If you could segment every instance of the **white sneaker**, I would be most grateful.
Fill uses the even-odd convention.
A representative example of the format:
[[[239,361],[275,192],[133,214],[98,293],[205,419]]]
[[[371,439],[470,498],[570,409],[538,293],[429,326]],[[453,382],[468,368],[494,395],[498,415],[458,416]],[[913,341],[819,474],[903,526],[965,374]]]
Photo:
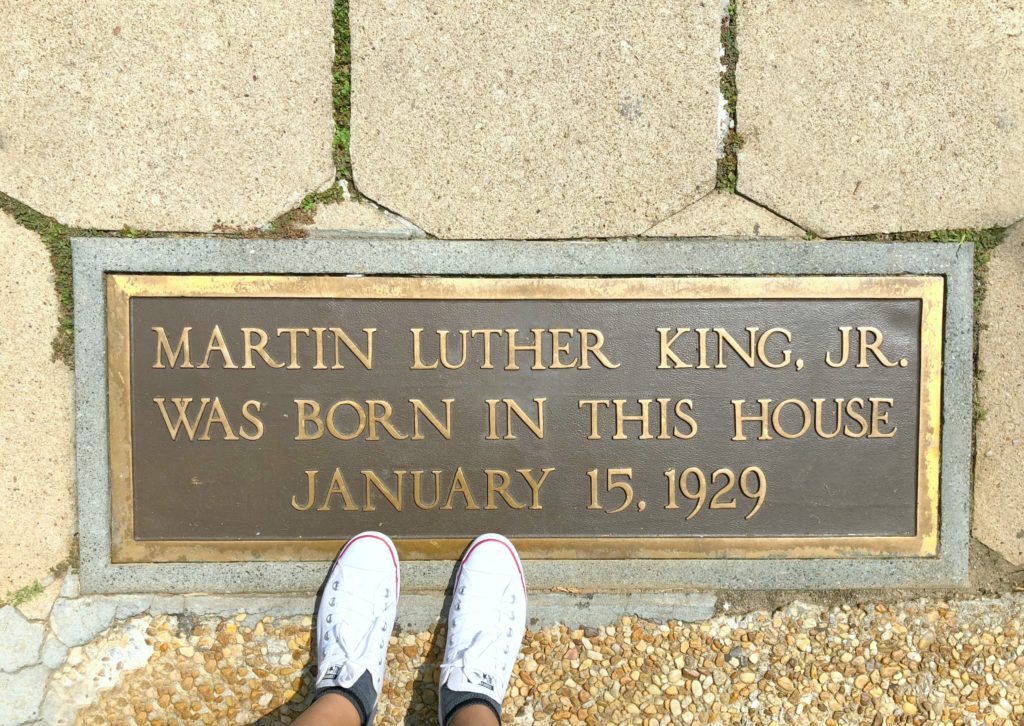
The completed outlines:
[[[526,623],[526,587],[520,559],[512,543],[499,534],[486,534],[474,539],[463,559],[455,583],[453,597],[449,614],[446,650],[440,676],[439,719],[442,724],[455,705],[444,697],[444,685],[451,691],[478,694],[499,710],[519,654]]]
[[[344,547],[331,570],[321,598],[317,619],[318,673],[315,690],[336,687],[351,688],[365,710],[367,724],[372,722],[383,680],[388,644],[396,618],[400,581],[398,553],[390,537],[376,532],[364,532],[353,537]],[[372,681],[373,694],[366,694],[365,679],[353,689],[367,671]]]

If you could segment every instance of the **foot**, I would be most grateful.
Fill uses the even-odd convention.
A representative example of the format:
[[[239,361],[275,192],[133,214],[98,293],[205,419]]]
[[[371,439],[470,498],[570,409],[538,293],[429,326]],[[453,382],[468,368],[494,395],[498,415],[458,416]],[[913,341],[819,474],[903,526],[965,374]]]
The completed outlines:
[[[332,569],[322,594],[317,618],[318,672],[316,691],[320,693],[332,690],[347,696],[360,711],[364,725],[372,722],[383,680],[388,643],[395,622],[400,580],[397,551],[389,537],[376,532],[365,532],[355,536],[345,545]]]
[[[518,657],[526,622],[526,589],[520,559],[513,545],[500,534],[484,534],[473,541],[462,561],[457,576],[449,615],[446,650],[440,676],[439,721],[443,726],[460,707],[473,703],[483,703],[491,707],[500,722],[501,702],[508,687],[514,665]]]

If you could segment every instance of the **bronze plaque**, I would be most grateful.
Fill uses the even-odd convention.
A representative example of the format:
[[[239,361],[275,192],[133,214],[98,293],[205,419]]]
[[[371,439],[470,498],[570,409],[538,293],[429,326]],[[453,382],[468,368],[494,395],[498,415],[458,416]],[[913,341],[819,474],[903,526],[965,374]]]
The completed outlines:
[[[545,558],[935,556],[937,546],[943,277],[817,277],[515,278],[139,275],[107,277],[113,560],[117,562],[325,559],[351,534],[368,528],[388,532],[406,558],[451,559],[479,532],[500,531],[515,539],[524,557]]]

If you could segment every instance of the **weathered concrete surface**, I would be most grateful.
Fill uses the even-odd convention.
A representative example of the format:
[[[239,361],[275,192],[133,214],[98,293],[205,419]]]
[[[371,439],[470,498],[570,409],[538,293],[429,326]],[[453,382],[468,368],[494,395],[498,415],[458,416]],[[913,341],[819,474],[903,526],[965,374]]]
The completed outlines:
[[[7,2],[0,4],[3,50],[0,54],[0,190],[64,222],[85,227],[209,231],[219,225],[253,227],[270,220],[334,178],[331,146],[334,129],[331,98],[332,28],[330,0],[294,0],[285,4],[271,0],[157,0],[143,4],[101,0],[52,6],[46,3]]]
[[[741,0],[739,7],[738,128],[745,141],[739,152],[738,190],[819,235],[836,236],[870,232],[1004,226],[1024,217],[1024,62],[1024,5],[1003,0],[877,0],[873,2],[837,3],[830,0]]]
[[[57,325],[57,303],[48,253],[38,236],[16,224],[11,217],[0,211],[0,307],[3,323],[0,327],[0,595],[43,579],[51,568],[67,558],[75,529],[72,484],[72,403],[71,374],[66,365],[52,360],[51,344]]]
[[[59,599],[54,606],[50,618],[50,623],[53,633],[61,642],[70,647],[79,646],[91,640],[108,628],[116,618],[128,618],[145,611],[150,607],[152,596],[136,595],[115,597],[86,597],[75,599]]]
[[[49,672],[44,665],[36,665],[10,674],[0,673],[0,692],[3,696],[0,700],[0,725],[16,725],[34,721],[38,716]]]
[[[432,234],[448,238],[552,238],[638,234],[714,187],[718,131],[720,3],[706,0],[644,0],[592,4],[542,0],[514,3],[465,0],[437,3],[420,0],[352,0],[352,162],[358,190]]]
[[[24,667],[38,662],[45,632],[42,624],[29,622],[15,607],[9,605],[0,608],[0,672],[14,672]]]
[[[337,203],[318,205],[315,210],[312,222],[305,226],[310,236],[324,237],[347,236],[374,236],[408,238],[419,236],[423,236],[423,232],[410,223],[370,203],[345,200]]]
[[[981,316],[982,329],[979,347],[979,366],[983,373],[979,386],[980,405],[986,414],[977,426],[973,529],[975,537],[1017,565],[1024,565],[1024,470],[1024,327],[1024,222],[1011,229],[1004,243],[993,252],[989,265],[988,288]]]
[[[716,191],[702,198],[645,232],[644,236],[659,237],[782,237],[798,238],[804,236],[804,230],[739,195]]]
[[[41,581],[42,592],[30,598],[18,606],[18,611],[29,620],[44,621],[48,619],[53,606],[59,595],[63,586],[63,579],[59,577],[48,576]]]

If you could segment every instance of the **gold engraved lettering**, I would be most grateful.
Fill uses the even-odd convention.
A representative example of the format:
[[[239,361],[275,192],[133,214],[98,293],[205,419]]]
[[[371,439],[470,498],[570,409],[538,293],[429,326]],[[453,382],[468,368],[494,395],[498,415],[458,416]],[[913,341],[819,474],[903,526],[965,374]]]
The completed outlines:
[[[330,500],[333,495],[341,495],[343,502],[343,511],[355,511],[359,508],[354,504],[343,475],[339,469],[335,469],[329,488],[320,507],[316,511],[331,511]]]
[[[822,429],[823,419],[823,405],[826,399],[816,398],[813,401],[815,408],[814,416],[815,426],[815,433],[822,438],[827,439],[832,439],[838,436],[842,427],[842,405],[846,399],[840,398],[834,399],[835,407],[835,428],[831,433],[827,433]]]
[[[591,353],[605,368],[612,369],[620,368],[620,364],[614,363],[606,356],[602,350],[605,340],[603,333],[599,330],[595,329],[580,329],[579,331],[581,338],[580,347],[580,357],[582,362],[578,369],[583,370],[588,370],[591,368],[589,360]],[[590,343],[591,337],[594,342]]]
[[[487,510],[492,510],[497,509],[494,494],[500,495],[507,505],[514,509],[522,509],[525,505],[517,501],[507,490],[511,482],[511,479],[507,471],[499,469],[486,469],[485,472],[487,484],[487,502],[484,508]],[[496,479],[500,481],[500,484],[495,484]]]
[[[570,347],[568,343],[563,343],[560,339],[562,335],[574,336],[575,332],[573,329],[559,328],[551,328],[550,332],[552,340],[552,344],[550,369],[562,369],[575,368],[578,363],[578,358],[574,358],[570,361],[562,361],[561,355],[570,353]]]
[[[888,425],[893,398],[870,398],[867,403],[863,398],[856,397],[848,399],[841,398],[829,399],[813,398],[813,407],[800,399],[788,399],[775,403],[770,399],[757,399],[761,410],[756,414],[744,411],[746,400],[733,400],[734,416],[734,441],[746,441],[744,426],[748,423],[760,422],[761,433],[757,440],[771,440],[773,433],[784,439],[792,440],[804,436],[812,427],[815,434],[824,440],[834,439],[841,434],[848,438],[892,438],[896,431],[895,425],[889,430],[883,430],[882,426]],[[789,424],[789,429],[783,422],[786,409],[796,409],[802,419],[797,423]],[[825,409],[834,407],[834,422],[825,429]]]
[[[590,433],[587,438],[590,440],[597,440],[601,439],[598,429],[599,419],[598,410],[598,406],[603,406],[610,407],[612,402],[608,399],[592,399],[590,400],[580,400],[577,405],[581,410],[585,406],[590,406]]]
[[[769,431],[769,413],[768,409],[771,399],[758,399],[757,403],[760,405],[760,413],[753,415],[744,415],[743,410],[743,406],[747,400],[731,400],[734,410],[734,432],[733,441],[743,441],[747,440],[743,432],[743,427],[746,422],[760,422],[761,426],[761,432],[757,440],[770,440],[771,438]]]
[[[464,330],[459,331],[461,339],[461,357],[457,363],[453,363],[449,361],[448,350],[448,336],[451,331],[445,330],[439,330],[439,349],[441,365],[450,370],[458,369],[464,366],[467,360],[468,354],[468,331]]]
[[[210,427],[215,423],[220,425],[223,430],[223,439],[229,441],[238,440],[238,436],[235,435],[228,421],[226,414],[220,401],[219,397],[215,397],[212,401],[209,414],[207,420],[203,433],[198,439],[200,441],[210,441]]]
[[[533,337],[533,342],[520,344],[516,342],[519,329],[505,329],[508,338],[507,347],[507,358],[508,362],[505,370],[519,370],[516,357],[519,352],[533,351],[533,359],[532,370],[544,370],[542,359],[543,328],[534,328],[530,330]]]
[[[863,412],[865,403],[863,399],[854,397],[847,402],[846,411],[848,416],[858,422],[861,426],[860,430],[852,433],[848,424],[844,429],[844,435],[851,438],[859,438],[864,437],[868,429],[868,424],[865,418],[860,414]],[[858,407],[857,411],[854,410],[854,406]]]
[[[715,328],[714,331],[718,337],[718,358],[715,369],[723,369],[727,367],[724,361],[724,344],[726,344],[752,369],[755,365],[755,355],[758,327],[747,327],[748,336],[749,340],[747,349],[742,348],[738,342],[723,328]]]
[[[178,368],[194,368],[190,356],[190,336],[191,326],[183,327],[176,347],[172,350],[164,327],[159,326],[151,328],[156,334],[156,360],[152,368],[157,369],[162,369],[166,367],[162,361],[165,354],[172,369],[177,365],[179,356],[183,357],[183,362]]]
[[[293,370],[298,369],[301,367],[298,361],[298,344],[297,340],[299,333],[308,337],[310,333],[310,328],[290,328],[278,328],[276,332],[279,337],[283,334],[288,335],[289,339],[289,349],[290,353],[289,362],[286,369]]]
[[[262,420],[255,414],[261,412],[262,402],[255,400],[247,400],[242,407],[242,415],[245,420],[253,425],[254,429],[251,433],[246,431],[244,423],[239,426],[239,434],[243,439],[251,441],[259,440],[264,435],[264,425]],[[255,413],[251,410],[255,408]]]
[[[333,371],[345,368],[341,361],[341,344],[345,346],[351,354],[355,356],[366,370],[373,370],[373,344],[376,328],[363,328],[362,330],[366,337],[365,351],[361,350],[348,334],[343,329],[336,327],[329,327],[330,331],[334,337],[334,362],[332,366]]]
[[[320,439],[324,433],[324,425],[319,416],[321,409],[320,405],[316,400],[300,399],[295,399],[295,403],[297,408],[297,433],[294,440],[300,441]],[[305,424],[312,422],[315,426],[315,434],[309,434]]]
[[[677,368],[692,368],[693,366],[687,363],[672,350],[674,343],[685,333],[690,331],[690,328],[681,328],[677,327],[674,334],[669,338],[670,328],[657,328],[660,338],[660,362],[658,366],[659,369]],[[672,362],[670,366],[669,362],[670,358]]]
[[[452,502],[456,492],[462,494],[466,502],[465,510],[480,510],[479,506],[475,501],[469,489],[462,467],[458,467],[453,478],[452,486],[447,497],[445,504],[440,507],[441,510],[453,510]]]
[[[298,511],[308,511],[313,505],[315,501],[316,479],[318,472],[317,470],[306,470],[305,472],[307,479],[307,494],[306,503],[300,507],[294,494],[291,499],[291,506]]]
[[[894,402],[892,398],[870,398],[871,408],[870,416],[871,420],[870,431],[868,435],[869,438],[894,438],[897,428],[894,424],[892,428],[889,432],[882,432],[879,428],[879,424],[888,424],[889,410],[882,411],[880,406],[884,405],[890,408],[893,406]]]
[[[841,359],[837,362],[833,361],[831,351],[826,351],[825,361],[828,366],[834,368],[838,368],[844,366],[848,360],[850,345],[850,333],[853,327],[847,326],[842,326],[838,328],[841,335]]]
[[[549,474],[555,470],[553,467],[542,469],[540,480],[535,480],[532,473],[532,469],[524,468],[515,470],[522,475],[531,490],[532,497],[532,501],[529,508],[532,510],[537,510],[542,509],[539,499],[539,493]]]
[[[413,408],[413,431],[412,440],[421,440],[425,438],[420,430],[420,417],[425,418],[446,440],[451,440],[452,416],[451,405],[455,399],[441,399],[445,406],[445,423],[441,422],[421,399],[408,399]]]
[[[369,423],[368,427],[369,433],[366,440],[371,441],[379,440],[376,427],[378,422],[392,438],[398,440],[405,440],[409,436],[398,431],[390,421],[393,411],[391,404],[383,400],[368,400],[367,404],[369,411],[368,417]],[[380,414],[377,413],[378,409],[382,410]]]
[[[492,341],[492,337],[502,335],[503,331],[500,329],[473,329],[471,332],[471,337],[482,336],[483,344],[483,362],[480,369],[493,369],[494,367],[491,359]]]
[[[544,406],[546,398],[533,398],[536,409],[536,419],[532,419],[526,412],[515,400],[508,398],[501,399],[485,399],[488,407],[488,429],[487,440],[497,440],[499,436],[497,429],[497,407],[502,404],[505,409],[505,433],[501,438],[514,441],[517,437],[513,432],[513,413],[519,421],[527,426],[539,440],[544,438]]]
[[[486,399],[488,423],[487,424],[488,429],[485,439],[488,440],[497,440],[499,437],[497,432],[496,411],[499,399]]]
[[[726,467],[713,471],[711,478],[712,487],[720,475],[725,477],[725,486],[720,489],[711,500],[709,505],[709,509],[735,509],[737,505],[735,496],[727,500],[719,502],[719,499],[729,492],[734,488],[736,481],[734,472]]]
[[[424,329],[422,328],[410,328],[413,338],[413,364],[410,369],[413,370],[432,370],[438,367],[440,361],[436,360],[429,366],[422,362],[422,358],[421,349],[422,351],[421,335]]]
[[[707,361],[707,335],[710,329],[704,328],[698,328],[696,331],[698,335],[698,362],[697,369],[709,369],[710,367]]]
[[[870,350],[880,363],[885,367],[895,367],[899,363],[891,361],[884,355],[880,349],[883,342],[883,335],[881,331],[875,327],[863,326],[857,328],[860,336],[859,359],[856,367],[860,368],[864,368],[868,367],[867,358],[867,352]],[[872,339],[869,343],[868,339],[868,334]]]
[[[201,369],[208,369],[211,354],[216,351],[222,356],[224,369],[235,369],[238,367],[234,362],[231,356],[219,325],[215,325],[211,334],[205,353],[203,362],[197,367]]]
[[[790,344],[792,341],[792,333],[786,329],[776,327],[765,331],[758,342],[757,347],[757,351],[758,357],[762,364],[770,368],[776,369],[786,367],[790,365],[791,357],[791,351],[787,349],[782,350],[783,356],[781,361],[777,363],[773,363],[766,358],[765,347],[771,336],[777,333],[783,335]]]
[[[351,400],[341,400],[332,404],[328,411],[326,418],[326,423],[329,433],[335,438],[344,441],[352,440],[360,436],[366,428],[367,416],[362,406],[356,402]],[[357,418],[357,426],[355,430],[350,433],[344,433],[339,429],[336,421],[336,417],[339,409],[344,406],[350,407],[356,414]],[[319,403],[317,406],[317,415],[319,412]],[[322,423],[320,428],[322,436]]]
[[[697,435],[698,427],[696,420],[690,415],[682,410],[685,406],[692,414],[693,410],[693,402],[689,399],[681,399],[675,403],[674,411],[677,417],[689,427],[688,433],[681,433],[678,427],[673,427],[673,437],[687,441]]]
[[[799,438],[805,434],[811,425],[810,411],[807,405],[803,402],[797,399],[788,399],[777,404],[772,414],[772,424],[775,431],[784,438],[790,440]],[[786,406],[795,406],[800,410],[802,417],[802,425],[796,433],[791,433],[784,430],[781,423],[781,415]]]
[[[372,497],[373,488],[376,488],[388,501],[396,511],[402,512],[402,485],[403,481],[401,477],[396,477],[396,489],[393,493],[374,472],[370,470],[362,470],[361,473],[364,477],[365,481],[365,502],[364,511],[370,512],[376,510]]]
[[[423,494],[421,488],[424,471],[415,469],[412,473],[413,483],[413,494],[414,504],[420,509],[427,510],[434,509],[439,504],[440,496],[440,480],[442,471],[438,470],[432,471],[434,485],[433,487],[434,491],[432,500],[428,503],[424,503]],[[406,472],[396,471],[396,475],[400,477]]]
[[[629,438],[624,432],[624,424],[628,422],[637,422],[641,424],[641,433],[638,439],[647,440],[655,438],[650,432],[649,417],[649,409],[652,399],[641,399],[637,401],[641,408],[641,414],[633,415],[624,413],[624,406],[628,402],[624,399],[617,399],[613,401],[615,408],[615,432],[612,438],[617,441]]]
[[[171,399],[177,411],[177,418],[173,422],[165,407],[165,397],[152,398],[159,408],[165,425],[172,440],[176,441],[180,429],[184,427],[189,440],[193,440],[200,421],[211,399],[205,397],[201,399],[199,408],[192,420],[188,420],[188,410],[193,399],[176,397]]]
[[[251,369],[255,368],[253,361],[253,353],[257,353],[267,366],[274,368],[283,368],[285,363],[275,361],[272,357],[265,349],[268,342],[268,334],[261,328],[244,327],[240,329],[243,334],[245,344],[244,351],[244,360],[243,369]],[[256,342],[253,341],[255,336]]]
[[[324,361],[324,334],[327,328],[321,327],[312,328],[315,338],[315,363],[313,367],[314,370],[326,370],[327,367]]]
[[[668,415],[669,405],[671,402],[671,398],[658,398],[657,401],[659,405],[659,432],[657,438],[661,440],[671,439],[671,436],[668,430]]]

